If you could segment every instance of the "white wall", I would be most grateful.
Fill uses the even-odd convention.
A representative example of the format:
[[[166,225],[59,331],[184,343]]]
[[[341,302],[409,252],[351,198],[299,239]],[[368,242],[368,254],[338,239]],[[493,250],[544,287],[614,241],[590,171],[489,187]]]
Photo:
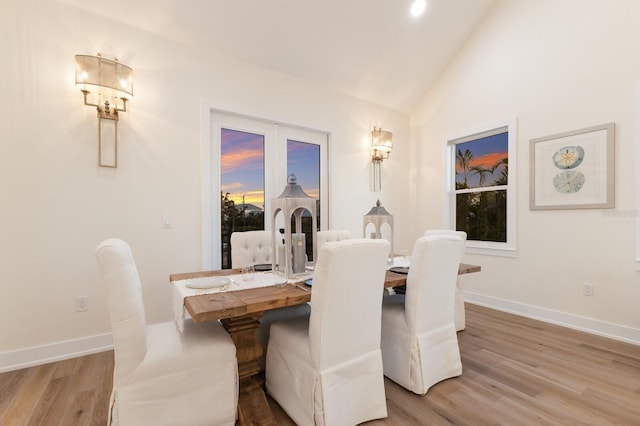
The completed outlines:
[[[168,274],[199,270],[201,263],[200,111],[202,98],[221,109],[330,132],[331,226],[361,234],[362,218],[379,197],[398,222],[397,237],[406,247],[410,232],[404,194],[392,191],[391,183],[403,186],[408,181],[409,143],[409,115],[367,103],[239,62],[220,52],[198,49],[163,36],[162,31],[142,30],[89,13],[60,1],[29,0],[4,3],[0,21],[0,50],[4,55],[0,71],[0,153],[0,247],[2,294],[0,301],[0,368],[30,363],[33,357],[54,359],[65,351],[84,351],[109,342],[110,323],[94,255],[95,246],[106,237],[121,237],[131,244],[141,277],[149,322],[171,319]],[[114,170],[97,168],[97,121],[95,109],[82,105],[82,95],[74,85],[74,54],[94,54],[99,51],[106,57],[116,57],[134,69],[134,97],[119,123],[119,167]],[[396,146],[391,159],[383,164],[383,192],[374,193],[369,191],[368,135],[374,124],[394,132]],[[88,312],[75,313],[75,298],[86,295],[90,298]],[[162,215],[173,214],[173,229],[161,229]]]
[[[630,0],[606,2],[599,0],[502,0],[412,114],[412,180],[417,186],[417,213],[412,219],[418,230],[442,226],[445,222],[443,161],[446,138],[451,134],[513,116],[518,120],[517,199],[517,258],[466,255],[467,262],[482,264],[483,272],[465,278],[464,285],[468,300],[640,343],[640,274],[634,266],[634,217],[638,214],[634,201],[634,125],[634,85],[640,78],[640,55],[636,54],[640,32],[637,19],[640,14],[640,2]],[[577,210],[529,211],[529,143],[530,139],[615,121],[616,202],[614,210]],[[582,296],[582,286],[584,282],[594,283],[594,297]]]

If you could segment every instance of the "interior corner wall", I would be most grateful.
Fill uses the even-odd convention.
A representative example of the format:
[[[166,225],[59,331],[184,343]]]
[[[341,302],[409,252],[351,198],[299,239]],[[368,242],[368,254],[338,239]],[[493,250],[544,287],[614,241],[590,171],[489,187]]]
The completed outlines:
[[[328,132],[330,136],[330,226],[361,235],[362,217],[380,197],[400,223],[408,223],[403,195],[392,187],[404,187],[408,178],[409,114],[335,93],[297,79],[251,66],[226,53],[170,37],[159,11],[136,27],[88,12],[63,0],[29,0],[5,3],[0,18],[0,50],[4,55],[0,81],[0,131],[2,135],[0,163],[0,233],[2,240],[0,247],[2,294],[0,301],[0,370],[65,356],[65,350],[78,353],[105,348],[111,330],[103,287],[93,253],[100,240],[113,237],[123,238],[131,245],[142,281],[148,323],[172,319],[168,275],[201,269],[202,218],[201,213],[200,138],[201,99],[206,99],[222,110]],[[134,96],[118,123],[118,169],[97,167],[97,120],[95,108],[84,106],[81,93],[74,85],[74,55],[100,52],[134,68]],[[374,124],[394,132],[397,148],[383,166],[383,191],[369,191],[369,135]],[[75,312],[77,296],[89,296],[88,312]],[[166,214],[173,215],[173,228],[164,230],[161,217]],[[397,238],[406,238],[410,230],[399,226]]]
[[[595,0],[503,0],[498,2],[488,17],[411,114],[413,177],[419,186],[417,213],[412,219],[418,230],[443,226],[446,222],[445,149],[447,136],[513,116],[517,116],[517,258],[466,254],[465,261],[482,265],[482,273],[466,276],[462,284],[467,300],[640,344],[640,274],[634,267],[635,178],[634,85],[640,78],[640,58],[637,54],[637,44],[640,34],[637,18],[640,14],[640,3],[633,0],[606,2]],[[615,209],[599,209],[533,211],[529,209],[529,148],[531,139],[615,121]],[[583,283],[593,283],[594,297],[583,296]]]

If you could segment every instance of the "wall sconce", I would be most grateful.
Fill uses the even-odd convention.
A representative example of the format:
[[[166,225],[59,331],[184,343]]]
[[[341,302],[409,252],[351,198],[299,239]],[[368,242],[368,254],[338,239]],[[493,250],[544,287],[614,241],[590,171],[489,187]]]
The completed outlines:
[[[119,112],[126,112],[127,101],[133,97],[133,72],[131,68],[118,62],[118,59],[111,60],[103,58],[99,52],[97,56],[81,55],[75,55],[75,84],[79,86],[84,98],[84,104],[96,107],[99,123],[98,136],[99,134],[98,164],[101,167],[117,168],[117,125]]]
[[[371,188],[373,191],[377,191],[381,189],[381,164],[383,160],[388,159],[393,148],[392,133],[388,131],[385,131],[380,128],[375,127],[371,133],[371,155],[372,167]]]

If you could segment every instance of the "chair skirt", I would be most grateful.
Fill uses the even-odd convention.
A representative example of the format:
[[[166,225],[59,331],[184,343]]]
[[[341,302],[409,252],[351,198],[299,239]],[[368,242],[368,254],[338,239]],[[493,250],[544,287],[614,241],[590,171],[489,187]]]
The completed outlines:
[[[315,369],[310,358],[308,328],[308,318],[302,318],[272,325],[267,353],[266,386],[268,392],[298,425],[354,425],[370,420],[387,417],[387,413],[381,352],[377,350],[333,368],[324,370]]]
[[[408,332],[405,317],[403,296],[390,296],[385,299],[382,312],[382,337],[381,341],[385,376],[407,389],[417,394],[423,395],[435,384],[443,380],[462,375],[462,366],[455,327],[453,323],[415,336]]]

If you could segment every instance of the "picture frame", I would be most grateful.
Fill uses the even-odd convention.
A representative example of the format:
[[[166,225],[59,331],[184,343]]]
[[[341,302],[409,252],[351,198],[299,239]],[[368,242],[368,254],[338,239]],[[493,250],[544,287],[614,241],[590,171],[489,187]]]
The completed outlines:
[[[534,139],[530,140],[530,210],[575,209],[601,209],[614,208],[615,182],[614,135],[615,123],[605,124]]]

